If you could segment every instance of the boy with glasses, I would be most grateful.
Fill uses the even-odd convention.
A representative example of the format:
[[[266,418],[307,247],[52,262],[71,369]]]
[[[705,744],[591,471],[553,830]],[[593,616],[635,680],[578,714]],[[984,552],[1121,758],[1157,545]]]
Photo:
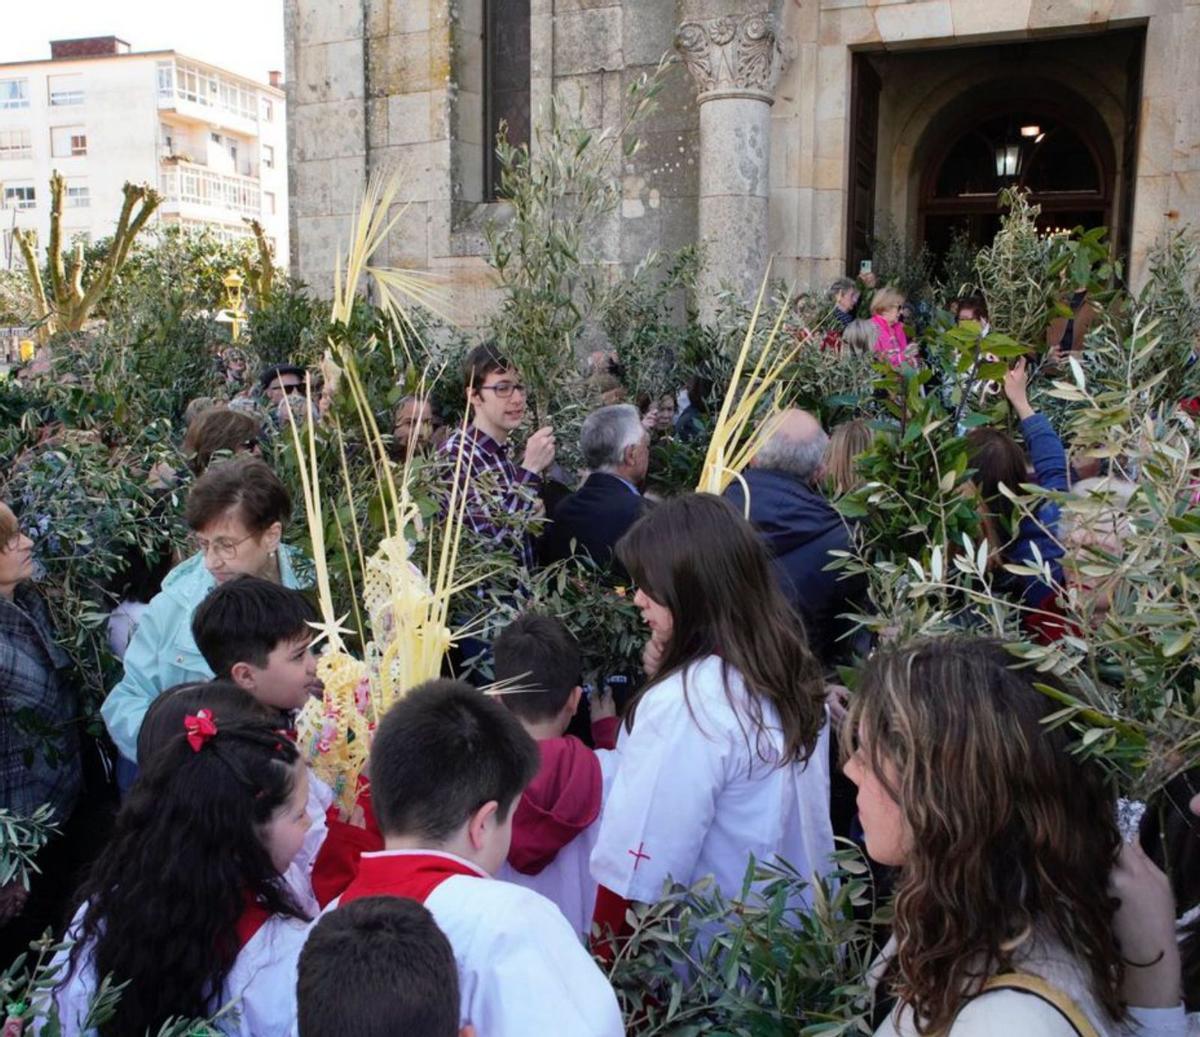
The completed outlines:
[[[461,481],[467,497],[465,523],[473,532],[488,541],[511,548],[521,563],[529,569],[533,565],[533,541],[524,522],[542,511],[540,499],[541,475],[554,462],[556,446],[552,427],[542,427],[529,437],[519,466],[510,459],[508,439],[525,418],[527,393],[518,373],[492,342],[475,347],[469,354],[464,365],[465,392],[472,411],[472,420],[465,430],[453,433],[440,450],[451,472],[461,448],[463,452]]]

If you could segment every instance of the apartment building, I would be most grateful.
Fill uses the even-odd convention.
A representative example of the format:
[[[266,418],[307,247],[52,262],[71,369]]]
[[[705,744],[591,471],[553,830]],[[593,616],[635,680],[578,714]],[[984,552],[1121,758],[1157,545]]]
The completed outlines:
[[[259,218],[281,261],[289,255],[285,100],[278,73],[270,73],[273,83],[260,83],[172,51],[133,52],[127,43],[112,36],[51,42],[51,59],[0,63],[0,269],[19,262],[12,243],[13,228],[36,227],[43,246],[48,239],[51,173],[57,169],[66,179],[63,225],[66,238],[98,239],[113,232],[123,200],[122,187],[127,180],[155,185],[164,198],[155,219],[164,224],[211,228],[225,237],[249,236],[244,218]]]

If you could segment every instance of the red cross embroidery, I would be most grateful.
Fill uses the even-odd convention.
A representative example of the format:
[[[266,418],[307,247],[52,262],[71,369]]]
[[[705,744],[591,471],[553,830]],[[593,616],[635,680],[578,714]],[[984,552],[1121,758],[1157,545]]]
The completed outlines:
[[[651,859],[650,856],[643,852],[644,842],[642,842],[636,851],[632,849],[626,851],[635,858],[634,872],[636,871],[642,859]]]

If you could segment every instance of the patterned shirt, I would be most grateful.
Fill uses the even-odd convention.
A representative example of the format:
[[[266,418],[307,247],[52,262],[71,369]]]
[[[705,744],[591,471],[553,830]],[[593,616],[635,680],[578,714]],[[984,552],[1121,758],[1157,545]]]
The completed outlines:
[[[29,816],[41,803],[51,804],[60,823],[66,821],[74,808],[82,783],[78,694],[68,679],[69,656],[54,640],[47,605],[34,589],[24,584],[16,589],[13,599],[0,598],[0,806],[20,816]]]
[[[465,480],[466,497],[464,522],[475,534],[488,541],[509,547],[525,568],[532,568],[534,561],[533,539],[525,526],[536,505],[541,479],[537,473],[513,465],[507,448],[471,424],[465,431],[456,431],[444,443],[440,452],[451,479],[461,443],[465,440],[460,479]]]

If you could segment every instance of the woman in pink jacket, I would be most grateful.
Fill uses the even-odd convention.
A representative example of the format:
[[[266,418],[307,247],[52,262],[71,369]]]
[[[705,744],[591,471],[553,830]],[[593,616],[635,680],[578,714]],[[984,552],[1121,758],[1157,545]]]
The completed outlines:
[[[893,286],[887,285],[875,294],[871,302],[872,321],[878,329],[878,336],[874,348],[876,354],[897,368],[905,364],[914,365],[919,361],[916,347],[908,342],[900,314],[906,297]]]

